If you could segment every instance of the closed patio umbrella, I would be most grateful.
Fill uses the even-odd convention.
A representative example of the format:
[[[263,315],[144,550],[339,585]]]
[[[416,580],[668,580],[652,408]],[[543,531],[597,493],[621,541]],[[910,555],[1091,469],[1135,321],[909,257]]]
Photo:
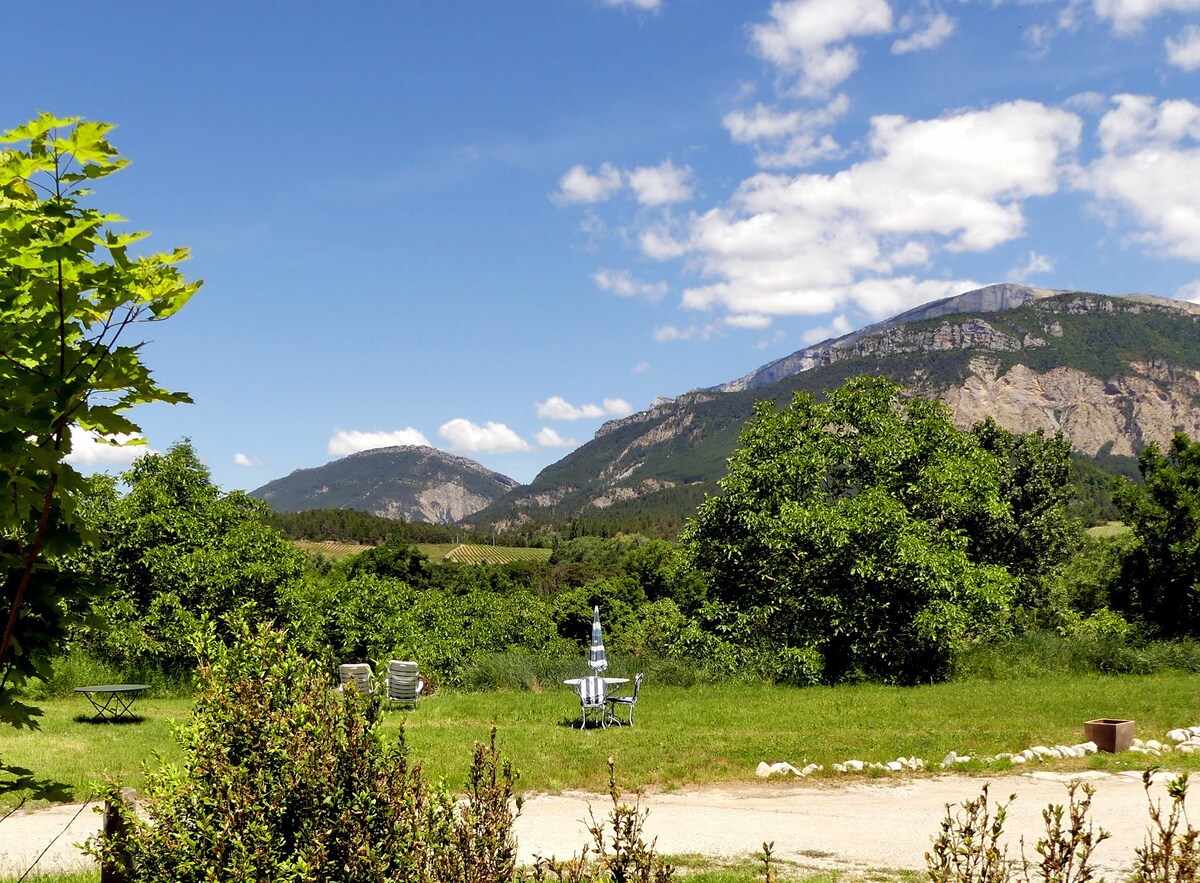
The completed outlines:
[[[588,665],[597,674],[606,670],[608,666],[603,639],[598,604],[594,609]]]

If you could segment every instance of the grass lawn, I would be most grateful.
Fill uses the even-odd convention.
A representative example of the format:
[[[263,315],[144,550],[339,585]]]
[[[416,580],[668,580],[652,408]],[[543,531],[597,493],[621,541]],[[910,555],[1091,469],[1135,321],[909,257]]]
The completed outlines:
[[[1003,682],[973,682],[909,688],[874,686],[799,689],[758,685],[727,685],[691,689],[645,684],[637,707],[635,728],[579,731],[570,726],[578,717],[578,699],[567,686],[539,692],[461,693],[443,690],[422,700],[418,709],[389,711],[384,729],[395,733],[404,722],[411,749],[431,776],[457,788],[465,779],[474,740],[485,740],[494,722],[501,750],[519,772],[521,790],[606,789],[606,757],[615,756],[620,784],[626,789],[664,789],[715,782],[757,782],[753,771],[760,760],[826,764],[847,760],[884,761],[916,755],[936,764],[950,750],[975,756],[1017,751],[1035,744],[1072,744],[1082,741],[1082,722],[1095,717],[1135,718],[1138,737],[1162,739],[1167,729],[1199,723],[1200,674],[1167,673],[1146,676],[1037,678]],[[73,784],[82,793],[106,772],[140,790],[142,762],[179,757],[167,720],[188,715],[187,700],[139,699],[139,724],[91,724],[82,719],[90,709],[82,696],[42,702],[45,713],[41,732],[0,730],[0,759]],[[1130,753],[1055,762],[1055,768],[1146,768],[1152,758]],[[1200,770],[1200,757],[1170,756],[1163,765]]]

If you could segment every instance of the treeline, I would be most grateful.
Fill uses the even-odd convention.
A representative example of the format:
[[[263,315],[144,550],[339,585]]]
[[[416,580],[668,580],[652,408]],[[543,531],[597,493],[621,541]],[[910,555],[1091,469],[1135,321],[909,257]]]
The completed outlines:
[[[822,401],[801,393],[786,408],[763,402],[743,432],[720,493],[703,500],[675,542],[633,534],[587,536],[584,522],[567,523],[545,540],[553,550],[548,562],[469,566],[429,562],[411,541],[448,536],[446,527],[404,524],[346,511],[270,516],[264,504],[240,492],[221,494],[187,442],[140,459],[120,480],[96,478],[85,515],[98,536],[62,576],[99,593],[71,637],[76,647],[129,670],[190,671],[191,636],[236,614],[285,626],[299,647],[330,662],[414,658],[435,681],[465,685],[490,683],[482,673],[499,655],[528,659],[533,668],[582,657],[594,606],[602,610],[607,648],[649,671],[661,663],[694,678],[746,677],[799,685],[865,680],[906,683],[954,678],[972,652],[1041,634],[1102,648],[1089,656],[1112,670],[1140,656],[1117,651],[1158,640],[1192,640],[1200,636],[1200,444],[1179,435],[1165,452],[1150,446],[1138,460],[1142,484],[1118,479],[1112,505],[1131,530],[1116,539],[1089,539],[1069,513],[1073,498],[1071,449],[1062,435],[1013,435],[989,420],[963,431],[940,403],[908,396],[884,378],[854,380]],[[375,544],[370,550],[335,562],[307,558],[272,523],[286,524],[289,532]]]
[[[403,543],[419,543],[436,544],[456,542],[479,543],[491,540],[490,536],[467,528],[420,522],[401,521],[351,509],[312,509],[293,513],[270,512],[265,515],[264,522],[290,540],[336,541],[372,545]]]

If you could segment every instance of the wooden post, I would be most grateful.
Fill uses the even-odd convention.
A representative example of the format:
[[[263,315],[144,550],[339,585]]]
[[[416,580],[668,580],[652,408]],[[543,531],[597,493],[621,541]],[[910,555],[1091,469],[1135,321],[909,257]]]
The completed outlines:
[[[129,854],[122,849],[119,857],[120,863],[115,865],[109,862],[101,863],[101,883],[130,883],[130,879],[125,870],[129,863]],[[103,834],[106,839],[116,835],[123,834],[128,830],[128,825],[116,806],[111,802],[106,800],[104,809]],[[132,788],[122,788],[119,795],[126,811],[131,812],[136,809],[136,791]]]

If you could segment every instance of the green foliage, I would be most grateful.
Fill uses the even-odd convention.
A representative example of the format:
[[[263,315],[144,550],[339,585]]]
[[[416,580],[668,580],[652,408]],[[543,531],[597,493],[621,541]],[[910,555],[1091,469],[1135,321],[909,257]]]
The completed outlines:
[[[124,827],[90,840],[89,853],[140,880],[202,881],[242,879],[264,881],[345,881],[374,880],[494,883],[513,879],[516,846],[512,834],[512,772],[498,757],[493,736],[490,748],[477,745],[465,801],[457,810],[452,796],[431,786],[409,757],[402,738],[390,744],[379,735],[380,699],[335,690],[325,666],[300,656],[282,632],[241,625],[227,646],[211,631],[196,638],[199,684],[193,718],[177,730],[184,759],[151,775],[146,785],[148,820],[118,798],[114,785],[107,797],[119,807]]]
[[[1113,498],[1114,477],[1121,476],[1141,482],[1140,474],[1137,470],[1136,459],[1102,454],[1094,458],[1073,451],[1071,458],[1071,473],[1072,495],[1068,508],[1069,515],[1087,527],[1099,526],[1120,520],[1121,514]]]
[[[439,524],[401,521],[351,509],[310,509],[297,512],[268,512],[266,522],[288,538],[296,540],[337,540],[368,545],[380,545],[391,543],[424,544],[457,542],[456,537],[467,539],[462,529]],[[483,535],[472,534],[473,541],[483,542]]]
[[[344,567],[346,574],[350,578],[368,574],[388,579],[394,579],[417,584],[425,582],[429,576],[429,560],[415,548],[402,542],[398,543],[394,542],[370,549],[347,560]]]
[[[1155,444],[1148,446],[1139,457],[1139,467],[1145,483],[1141,486],[1126,482],[1118,486],[1115,496],[1124,520],[1132,529],[1135,544],[1124,557],[1118,603],[1121,609],[1142,620],[1160,636],[1171,637],[1200,635],[1200,441],[1192,442],[1186,434],[1178,433],[1164,455]]]
[[[121,342],[136,323],[168,318],[183,306],[201,284],[185,282],[175,265],[187,257],[185,250],[139,257],[129,250],[145,234],[116,232],[110,227],[124,219],[84,205],[88,182],[103,179],[128,164],[107,141],[112,125],[43,115],[0,136],[0,221],[0,500],[0,587],[5,623],[0,649],[0,720],[32,727],[37,710],[17,701],[14,694],[29,677],[48,674],[49,659],[61,647],[71,620],[72,601],[87,594],[84,588],[56,565],[82,544],[88,525],[77,510],[84,480],[65,460],[72,450],[72,431],[85,430],[117,443],[139,431],[124,413],[138,402],[189,402],[188,396],[159,387],[141,358],[140,345]]]
[[[80,639],[102,657],[124,666],[154,666],[167,671],[186,670],[192,665],[188,638],[203,617],[219,619],[239,610],[258,618],[275,618],[283,612],[284,588],[302,576],[306,557],[261,521],[265,505],[240,492],[222,493],[188,441],[173,444],[165,454],[143,455],[121,477],[128,489],[124,495],[117,494],[111,480],[89,499],[87,510],[99,533],[97,546],[80,556],[79,570],[91,582],[113,589],[93,610],[94,626],[79,631]]]
[[[1071,445],[1061,432],[1049,438],[1041,431],[1020,435],[1011,434],[989,418],[971,429],[981,449],[993,455],[997,459],[1002,513],[987,511],[984,517],[966,525],[972,559],[1004,566],[1010,573],[1025,579],[1033,579],[1053,569],[1054,564],[1066,560],[1082,540],[1081,534],[1068,518],[1066,508],[1070,491]]]
[[[1171,801],[1170,810],[1164,814],[1161,805],[1150,798],[1150,788],[1153,782],[1153,770],[1147,770],[1143,775],[1143,783],[1149,805],[1151,821],[1150,836],[1143,847],[1136,849],[1137,860],[1131,879],[1132,883],[1194,883],[1200,876],[1200,832],[1191,825],[1187,818],[1184,806],[1188,787],[1188,773],[1184,772],[1169,782],[1167,788]]]
[[[1015,880],[1024,883],[1090,883],[1096,876],[1091,861],[1095,847],[1111,836],[1108,832],[1094,827],[1088,817],[1095,788],[1085,783],[1073,782],[1068,785],[1068,806],[1050,804],[1042,812],[1046,834],[1036,842],[1035,850],[1040,859],[1032,863],[1023,851],[1020,865],[1010,862],[1001,839],[1009,808],[1016,795],[990,809],[988,805],[988,786],[984,785],[978,798],[965,801],[957,811],[949,805],[930,852],[925,854],[929,883],[1008,883]]]
[[[948,677],[957,654],[973,640],[1003,634],[1022,579],[1036,580],[1055,565],[1069,547],[1067,522],[1061,515],[1067,448],[1061,439],[1013,436],[988,423],[969,433],[955,428],[942,404],[915,397],[904,399],[897,384],[864,376],[831,393],[826,404],[800,393],[785,411],[760,402],[729,465],[722,496],[706,500],[683,536],[696,567],[708,577],[710,598],[751,618],[758,644],[779,655],[778,669],[789,679],[851,680],[863,677],[892,682],[913,682]]]
[[[294,612],[293,626],[310,652],[330,652],[339,662],[372,660],[382,666],[391,658],[419,660],[422,670],[444,683],[461,684],[465,672],[483,655],[524,647],[543,660],[570,653],[572,645],[558,637],[548,603],[521,590],[505,594],[484,588],[459,593],[435,588],[416,589],[408,583],[368,573],[351,576],[336,571],[325,578],[312,576],[292,588],[287,607]]]

